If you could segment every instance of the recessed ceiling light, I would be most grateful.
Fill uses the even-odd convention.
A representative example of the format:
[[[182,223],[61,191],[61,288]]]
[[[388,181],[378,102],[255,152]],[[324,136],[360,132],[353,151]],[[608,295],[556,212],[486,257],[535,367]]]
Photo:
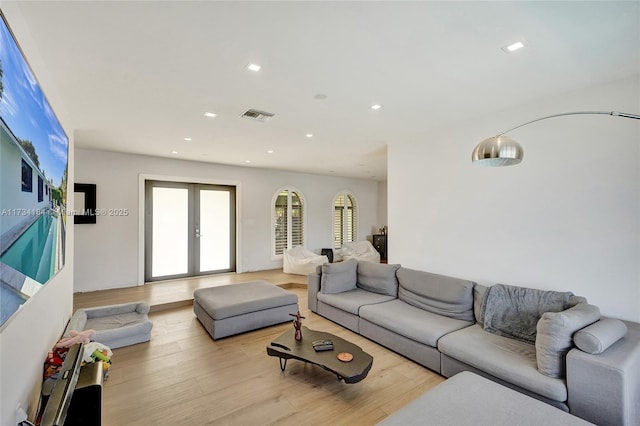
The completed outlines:
[[[503,47],[501,49],[507,53],[511,53],[516,51],[524,47],[525,46],[524,42],[520,41],[519,41]]]
[[[378,104],[375,104],[370,107],[370,108],[374,110],[378,110],[382,108],[382,105]]]
[[[308,132],[305,136],[308,138],[312,138],[313,136],[313,134],[309,133]]]
[[[176,151],[171,151],[171,153],[175,155],[176,154],[178,154],[178,152]]]
[[[259,71],[261,68],[261,66],[253,63],[250,63],[247,67],[247,69],[255,72]]]
[[[251,160],[245,160],[245,163],[251,163]]]
[[[192,138],[189,137],[185,137],[184,140],[187,141],[192,141]]]
[[[268,150],[267,152],[268,154],[272,154],[275,152],[272,150]]]
[[[205,111],[204,116],[208,117],[213,118],[217,116],[217,114],[210,112],[206,112]]]

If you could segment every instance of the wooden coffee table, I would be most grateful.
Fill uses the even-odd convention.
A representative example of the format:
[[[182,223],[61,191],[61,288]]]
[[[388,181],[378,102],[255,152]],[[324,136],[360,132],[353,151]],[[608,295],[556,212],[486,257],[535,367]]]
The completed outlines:
[[[317,365],[335,374],[338,378],[346,383],[356,383],[364,379],[370,370],[373,362],[373,357],[364,351],[358,346],[330,333],[312,330],[302,326],[302,340],[296,341],[294,337],[294,329],[292,328],[274,340],[266,349],[268,355],[279,358],[281,371],[285,371],[287,359],[295,359]],[[317,340],[333,340],[334,350],[316,352],[311,343]],[[337,355],[344,352],[353,354],[353,359],[347,363],[337,359]]]

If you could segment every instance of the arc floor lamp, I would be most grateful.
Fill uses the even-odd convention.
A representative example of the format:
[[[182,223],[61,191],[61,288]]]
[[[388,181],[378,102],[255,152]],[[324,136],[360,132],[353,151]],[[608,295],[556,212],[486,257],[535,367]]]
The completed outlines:
[[[523,149],[519,143],[504,134],[519,128],[533,123],[551,118],[570,115],[607,115],[635,119],[640,119],[640,115],[613,111],[581,111],[579,112],[569,112],[551,115],[533,120],[517,126],[503,132],[495,136],[485,139],[476,146],[472,154],[472,162],[480,166],[501,167],[519,164],[523,158]]]

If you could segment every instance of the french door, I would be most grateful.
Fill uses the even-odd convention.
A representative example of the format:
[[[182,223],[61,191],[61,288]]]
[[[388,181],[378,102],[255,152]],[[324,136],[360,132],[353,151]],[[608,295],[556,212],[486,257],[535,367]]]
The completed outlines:
[[[235,187],[215,185],[146,180],[145,187],[145,281],[154,281],[225,272],[235,271],[236,236]]]

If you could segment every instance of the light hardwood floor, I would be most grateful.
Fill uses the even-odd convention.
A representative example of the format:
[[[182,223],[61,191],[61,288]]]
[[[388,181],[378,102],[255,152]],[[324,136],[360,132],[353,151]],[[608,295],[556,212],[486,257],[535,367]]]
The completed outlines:
[[[171,298],[161,299],[165,309],[155,310],[149,315],[154,324],[152,341],[114,350],[113,363],[103,390],[103,426],[136,425],[268,425],[272,424],[295,425],[366,425],[376,423],[444,380],[441,376],[308,310],[306,289],[290,285],[290,290],[298,295],[304,326],[329,332],[355,343],[373,356],[374,362],[368,377],[356,384],[343,384],[332,374],[316,366],[293,360],[289,361],[284,374],[280,371],[278,359],[267,355],[265,349],[269,342],[292,326],[288,323],[213,341],[195,317],[190,304],[171,308]],[[100,304],[115,303],[137,300],[146,293],[124,290],[109,290],[109,299],[100,297]],[[251,279],[271,279],[278,276],[288,282],[306,282],[306,278],[269,271],[262,273],[252,273]],[[91,293],[75,295],[78,304],[91,305]],[[149,285],[152,286],[195,286],[195,283],[174,282]],[[247,281],[246,274],[239,274],[229,280],[237,282]],[[161,291],[146,289],[152,302]]]

